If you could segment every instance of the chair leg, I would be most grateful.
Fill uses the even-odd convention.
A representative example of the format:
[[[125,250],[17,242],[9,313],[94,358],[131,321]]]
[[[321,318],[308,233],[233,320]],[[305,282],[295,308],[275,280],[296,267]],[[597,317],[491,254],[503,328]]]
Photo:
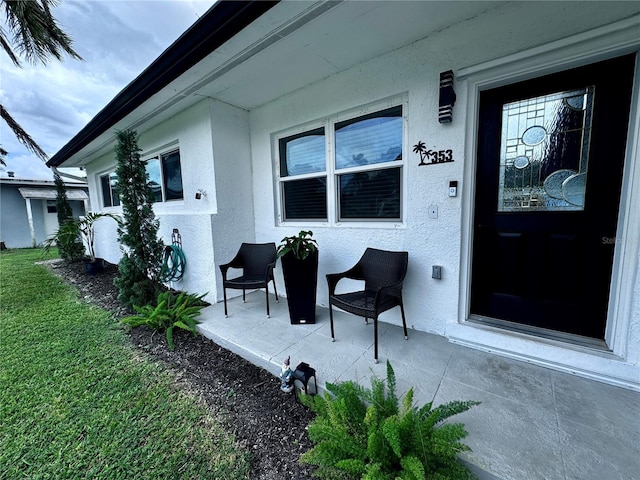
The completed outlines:
[[[265,286],[266,298],[267,314],[267,318],[270,318],[269,298],[268,285],[268,281]]]
[[[243,289],[243,303],[246,303],[246,291],[247,290]]]
[[[224,286],[223,288],[224,306],[225,314],[225,318],[227,318],[228,317],[227,304],[226,288]]]
[[[277,289],[275,279],[272,279],[274,287],[275,295],[277,304],[279,301]]]
[[[400,306],[402,319],[404,332],[405,340],[408,340],[408,335],[406,323],[404,309],[403,304],[404,303],[400,302]]]
[[[335,342],[334,328],[333,317],[332,305],[333,304],[329,303],[330,316],[330,320],[331,332],[332,342]]]
[[[374,363],[377,364],[378,362],[378,320],[377,316],[373,318],[374,322]]]

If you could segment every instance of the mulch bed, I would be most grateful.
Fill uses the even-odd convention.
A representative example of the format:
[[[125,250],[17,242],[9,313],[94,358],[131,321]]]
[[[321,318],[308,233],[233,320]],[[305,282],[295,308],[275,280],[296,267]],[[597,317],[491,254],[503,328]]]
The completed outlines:
[[[175,351],[169,351],[164,334],[158,334],[145,327],[139,327],[130,331],[132,345],[140,352],[152,359],[162,362],[174,373],[177,385],[200,397],[216,416],[222,419],[228,430],[234,432],[237,440],[252,453],[251,479],[260,480],[304,479],[311,478],[314,467],[298,463],[299,456],[312,447],[305,428],[314,417],[312,412],[295,401],[293,396],[280,391],[280,379],[200,335],[195,336],[180,330],[174,333]],[[84,300],[111,311],[115,321],[130,313],[117,299],[118,291],[112,283],[117,274],[117,266],[107,263],[104,272],[91,276],[85,274],[83,264],[53,261],[46,264],[52,271],[76,287]]]

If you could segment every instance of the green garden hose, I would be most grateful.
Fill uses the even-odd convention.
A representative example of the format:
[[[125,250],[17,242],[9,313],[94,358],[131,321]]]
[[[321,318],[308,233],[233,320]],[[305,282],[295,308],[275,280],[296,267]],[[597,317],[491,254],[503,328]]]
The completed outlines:
[[[162,266],[160,274],[160,277],[163,282],[180,280],[183,276],[186,265],[186,259],[183,251],[178,245],[172,244],[165,247],[163,254]]]

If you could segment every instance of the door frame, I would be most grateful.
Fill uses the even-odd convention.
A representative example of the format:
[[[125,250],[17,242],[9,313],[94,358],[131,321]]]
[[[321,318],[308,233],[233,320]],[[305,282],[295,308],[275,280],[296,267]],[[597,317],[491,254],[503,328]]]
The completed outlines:
[[[55,234],[59,227],[57,213],[48,213],[48,202],[53,200],[51,199],[43,199],[41,200],[43,212],[43,226],[44,230],[45,238],[48,238]]]
[[[460,271],[458,318],[447,323],[447,336],[453,341],[569,371],[579,371],[583,376],[587,376],[640,389],[635,377],[637,370],[620,375],[611,371],[616,366],[600,361],[605,357],[611,362],[626,360],[628,356],[630,321],[634,291],[633,280],[638,267],[638,253],[640,240],[634,232],[640,231],[640,210],[631,207],[640,203],[640,166],[632,159],[640,157],[640,107],[639,103],[640,47],[637,31],[640,26],[640,17],[636,16],[622,21],[499,59],[462,69],[457,72],[457,90],[466,104],[465,143],[465,160],[463,178]],[[483,91],[615,57],[634,52],[637,56],[627,141],[620,206],[616,238],[629,240],[615,243],[613,265],[605,337],[609,353],[587,346],[579,346],[553,339],[546,339],[474,322],[470,315],[470,300],[473,234],[479,95]],[[612,376],[628,377],[616,380]],[[536,345],[532,350],[532,340]]]

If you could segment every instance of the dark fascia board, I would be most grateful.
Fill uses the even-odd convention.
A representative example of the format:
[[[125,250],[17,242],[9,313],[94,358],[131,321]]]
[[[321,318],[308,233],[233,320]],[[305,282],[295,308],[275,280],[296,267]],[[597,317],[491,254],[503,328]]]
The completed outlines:
[[[258,18],[278,3],[278,1],[226,1],[222,0],[213,6],[135,79],[128,85],[77,134],[47,162],[47,166],[53,167],[59,166],[158,92]]]

